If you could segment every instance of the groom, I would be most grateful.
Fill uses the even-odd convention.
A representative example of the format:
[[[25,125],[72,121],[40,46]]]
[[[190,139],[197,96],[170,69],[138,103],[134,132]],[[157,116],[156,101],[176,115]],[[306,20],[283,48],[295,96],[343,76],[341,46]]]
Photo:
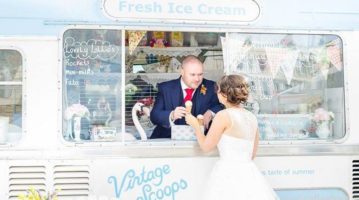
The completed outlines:
[[[194,116],[201,114],[204,116],[204,126],[207,128],[214,115],[223,108],[218,99],[215,89],[215,82],[203,78],[203,64],[196,56],[190,55],[185,58],[182,62],[181,71],[180,70],[181,75],[178,79],[172,80],[158,84],[158,93],[152,110],[150,116],[152,123],[156,125],[156,127],[151,135],[151,139],[158,138],[171,138],[171,126],[175,124],[180,125],[186,125],[184,117],[186,113],[186,110],[184,106],[185,101],[191,100],[193,104],[191,112]]]

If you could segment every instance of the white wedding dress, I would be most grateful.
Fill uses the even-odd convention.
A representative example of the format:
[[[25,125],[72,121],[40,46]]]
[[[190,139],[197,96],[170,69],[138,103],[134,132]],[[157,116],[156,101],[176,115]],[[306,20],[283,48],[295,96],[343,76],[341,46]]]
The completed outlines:
[[[223,133],[217,146],[220,154],[220,158],[215,165],[211,173],[204,196],[204,200],[275,200],[279,199],[274,192],[252,160],[253,147],[257,128],[257,121],[255,116],[249,111],[239,108],[230,108],[225,110],[228,114],[232,122],[232,127]]]

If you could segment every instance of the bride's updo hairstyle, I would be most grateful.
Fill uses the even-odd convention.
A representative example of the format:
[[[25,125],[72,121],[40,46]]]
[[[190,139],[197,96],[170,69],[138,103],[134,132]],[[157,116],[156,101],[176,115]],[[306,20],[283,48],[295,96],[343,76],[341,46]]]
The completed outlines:
[[[238,105],[247,101],[249,93],[249,89],[248,84],[246,80],[243,76],[239,75],[226,75],[221,78],[218,82],[219,90],[220,93],[227,97],[227,101],[232,104],[237,105]]]

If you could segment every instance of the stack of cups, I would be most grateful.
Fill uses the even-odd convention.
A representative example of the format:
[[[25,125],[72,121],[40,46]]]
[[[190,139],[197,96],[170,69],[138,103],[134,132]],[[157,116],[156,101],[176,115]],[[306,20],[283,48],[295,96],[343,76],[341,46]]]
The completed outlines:
[[[200,125],[200,126],[204,126],[204,120],[203,122],[204,116],[202,115],[197,115],[197,119]]]
[[[204,116],[200,114],[201,115],[197,115],[197,119],[200,125],[200,127],[203,134],[204,132]]]

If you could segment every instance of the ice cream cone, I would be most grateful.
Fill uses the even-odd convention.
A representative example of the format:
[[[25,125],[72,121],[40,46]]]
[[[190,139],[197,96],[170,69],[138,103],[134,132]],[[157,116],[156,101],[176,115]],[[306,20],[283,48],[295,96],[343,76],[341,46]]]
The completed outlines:
[[[192,101],[186,101],[185,104],[186,111],[189,113],[191,113],[192,107]]]

